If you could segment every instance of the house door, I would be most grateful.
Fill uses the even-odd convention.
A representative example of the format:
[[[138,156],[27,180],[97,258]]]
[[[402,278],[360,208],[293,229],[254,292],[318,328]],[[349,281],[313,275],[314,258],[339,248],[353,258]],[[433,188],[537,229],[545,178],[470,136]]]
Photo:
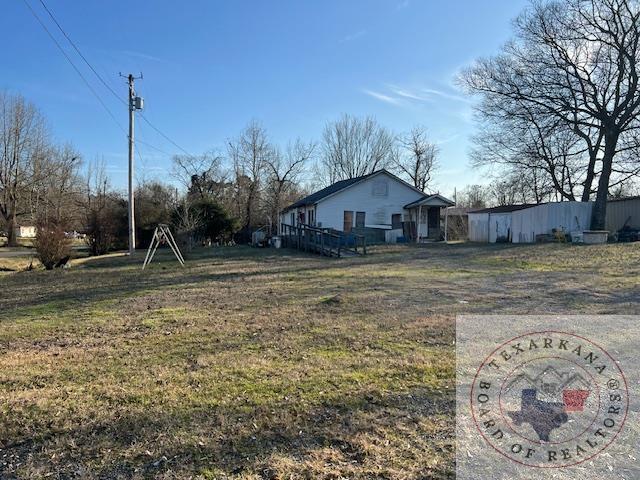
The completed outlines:
[[[346,234],[347,233],[351,232],[353,225],[353,211],[344,211],[344,219],[343,230]]]
[[[392,214],[392,229],[401,229],[403,228],[402,223],[402,214]]]
[[[428,225],[429,229],[435,228],[439,228],[440,224],[440,210],[441,209],[432,207],[428,209]]]
[[[439,238],[440,234],[440,207],[429,207],[427,214],[428,237],[434,239]]]

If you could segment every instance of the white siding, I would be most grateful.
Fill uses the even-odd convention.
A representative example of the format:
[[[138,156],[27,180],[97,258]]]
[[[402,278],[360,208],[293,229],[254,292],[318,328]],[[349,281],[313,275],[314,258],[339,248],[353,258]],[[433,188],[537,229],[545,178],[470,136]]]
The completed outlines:
[[[23,238],[35,238],[36,234],[36,227],[34,226],[19,226],[18,229],[17,236]]]
[[[356,212],[365,212],[365,227],[391,228],[392,220],[392,214],[403,214],[405,205],[421,198],[421,194],[385,173],[381,173],[356,184],[320,201],[317,205],[317,222],[321,223],[323,228],[331,228],[342,231],[344,224],[344,211],[354,211],[353,220],[355,226]],[[386,187],[382,184],[386,181]]]
[[[591,202],[559,202],[539,205],[519,211],[512,212],[512,243],[533,243],[537,234],[551,234],[553,229],[562,229],[567,233],[589,229],[592,206]]]
[[[489,213],[489,243],[496,243],[499,239],[502,241],[506,240],[511,242],[511,230],[512,213]]]
[[[489,241],[489,213],[469,213],[468,216],[468,237],[470,242],[481,242],[485,243]]]

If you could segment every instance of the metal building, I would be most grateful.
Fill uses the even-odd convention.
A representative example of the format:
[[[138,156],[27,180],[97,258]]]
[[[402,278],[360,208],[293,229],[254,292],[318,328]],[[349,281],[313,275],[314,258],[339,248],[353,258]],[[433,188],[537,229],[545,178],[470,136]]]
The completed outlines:
[[[523,204],[521,205],[510,205],[481,209],[468,212],[468,223],[469,221],[468,235],[469,241],[476,242],[492,243],[501,242],[512,242],[512,229],[511,225],[512,219],[512,213],[516,211],[529,208],[533,206],[529,204]]]
[[[632,228],[640,228],[640,196],[634,196],[636,197],[631,197],[609,200],[607,206],[606,225],[606,229],[613,233],[618,231],[625,225]]]
[[[579,232],[589,229],[591,220],[592,202],[568,202],[555,202],[536,205],[513,213],[511,223],[513,243],[535,243],[537,235],[550,235],[555,230],[560,230],[566,233]]]

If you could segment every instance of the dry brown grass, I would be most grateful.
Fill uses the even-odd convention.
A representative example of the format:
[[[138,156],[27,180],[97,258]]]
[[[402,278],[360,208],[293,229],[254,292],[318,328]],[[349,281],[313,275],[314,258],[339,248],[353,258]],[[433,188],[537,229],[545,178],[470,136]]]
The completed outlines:
[[[640,290],[636,278],[640,255],[639,245],[581,246],[566,245],[514,246],[460,246],[378,247],[368,257],[336,260],[283,251],[230,248],[198,251],[182,270],[167,255],[142,273],[139,258],[117,257],[89,261],[65,271],[14,273],[0,277],[0,478],[75,478],[400,479],[453,478],[454,464],[454,318],[456,313],[571,313],[640,312]]]

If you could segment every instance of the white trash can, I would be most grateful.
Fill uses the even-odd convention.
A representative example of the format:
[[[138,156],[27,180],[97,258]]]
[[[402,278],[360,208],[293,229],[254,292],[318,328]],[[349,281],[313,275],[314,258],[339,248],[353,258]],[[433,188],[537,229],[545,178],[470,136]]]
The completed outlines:
[[[276,249],[280,249],[282,244],[282,239],[278,236],[274,236],[272,239],[273,245]]]

